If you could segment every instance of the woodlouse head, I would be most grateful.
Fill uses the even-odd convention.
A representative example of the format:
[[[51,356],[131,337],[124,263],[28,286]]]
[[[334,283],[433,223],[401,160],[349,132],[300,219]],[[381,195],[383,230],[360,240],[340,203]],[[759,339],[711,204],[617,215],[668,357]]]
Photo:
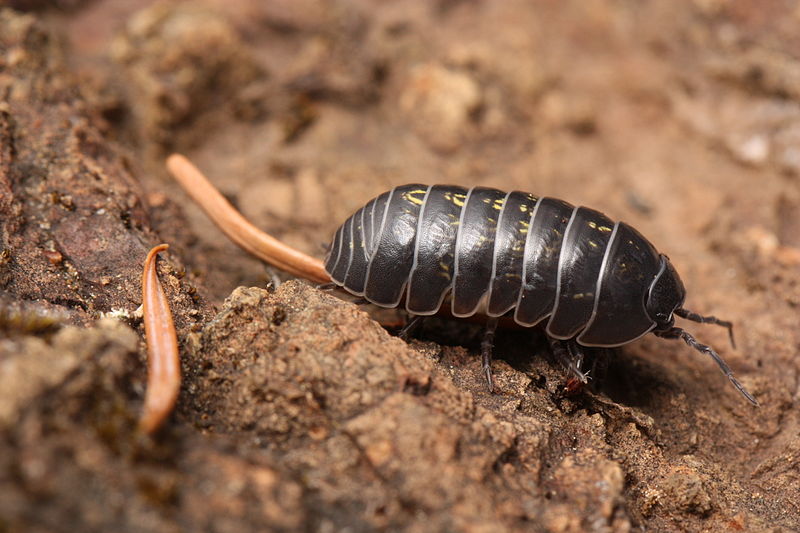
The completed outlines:
[[[686,296],[686,291],[678,274],[666,256],[662,254],[660,258],[660,268],[649,289],[646,304],[647,315],[656,323],[656,330],[667,330],[674,325],[674,312],[682,306]]]

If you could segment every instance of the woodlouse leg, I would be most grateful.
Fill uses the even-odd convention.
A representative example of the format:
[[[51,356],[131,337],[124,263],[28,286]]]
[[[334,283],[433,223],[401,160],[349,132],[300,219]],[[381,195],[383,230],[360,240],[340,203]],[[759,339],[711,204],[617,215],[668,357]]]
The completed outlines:
[[[613,354],[613,349],[609,348],[599,348],[592,362],[591,373],[594,377],[594,383],[603,382],[606,376],[610,360]]]
[[[583,360],[583,354],[577,344],[571,340],[560,340],[547,336],[552,351],[557,360],[563,366],[584,384],[588,382],[588,373],[584,373],[581,368]]]
[[[483,339],[481,343],[482,367],[482,370],[486,378],[489,391],[491,394],[494,389],[492,372],[491,367],[493,346],[494,342],[494,337],[498,322],[498,318],[490,318],[487,324]]]
[[[406,324],[398,333],[397,336],[404,341],[407,341],[423,322],[426,317],[421,315],[410,315],[410,318]]]
[[[334,289],[338,287],[337,286],[336,284],[332,282],[328,283],[324,283],[318,284],[315,287],[319,290],[325,291],[329,291]]]
[[[693,336],[684,330],[678,327],[674,327],[662,332],[654,332],[659,337],[671,339],[682,339],[686,344],[695,349],[710,356],[741,394],[754,405],[759,406],[757,401],[741,384],[734,376],[733,372],[724,360],[710,346],[699,343]]]
[[[571,341],[567,341],[567,347],[571,357],[572,365],[577,371],[576,373],[582,378],[582,382],[586,383],[588,380],[588,376],[589,372],[583,373],[584,354],[576,342]]]
[[[706,323],[718,325],[728,329],[730,342],[732,347],[736,348],[733,330],[733,325],[730,321],[721,320],[713,316],[703,316],[683,308],[679,308],[674,311],[678,316],[688,320],[700,323]]]

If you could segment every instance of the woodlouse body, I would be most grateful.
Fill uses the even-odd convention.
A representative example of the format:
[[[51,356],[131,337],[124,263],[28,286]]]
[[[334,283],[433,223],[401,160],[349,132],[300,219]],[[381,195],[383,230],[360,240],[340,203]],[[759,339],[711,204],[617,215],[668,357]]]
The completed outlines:
[[[559,200],[517,191],[507,193],[493,188],[411,184],[395,188],[376,197],[348,218],[335,234],[324,265],[334,283],[380,307],[403,306],[414,317],[436,314],[448,298],[455,317],[483,314],[489,317],[489,335],[493,334],[497,316],[510,316],[523,327],[544,324],[547,337],[569,343],[569,353],[576,354],[575,346],[610,347],[624,345],[651,331],[662,337],[683,339],[687,344],[711,356],[732,382],[751,402],[756,403],[733,376],[726,364],[710,347],[698,343],[690,334],[674,326],[674,314],[698,322],[717,323],[731,329],[731,324],[712,317],[702,317],[682,308],[686,293],[679,276],[665,255],[659,253],[638,231],[623,222],[614,222],[598,211]],[[491,342],[484,343],[484,364],[491,387],[490,358]],[[580,355],[572,357],[571,366],[581,378]]]
[[[557,199],[477,187],[469,190],[453,186],[400,186],[373,199],[346,221],[336,233],[325,267],[337,284],[379,306],[397,307],[405,297],[405,309],[412,315],[435,315],[449,294],[454,317],[465,317],[480,313],[494,318],[511,313],[518,324],[529,327],[547,321],[545,331],[555,339],[575,339],[583,346],[619,346],[640,337],[656,327],[658,312],[667,317],[682,304],[685,291],[670,262],[633,228],[623,222],[614,222],[596,210],[574,206]],[[663,291],[653,290],[657,282],[674,289],[666,300]],[[649,304],[657,313],[647,314],[650,295],[663,299]]]

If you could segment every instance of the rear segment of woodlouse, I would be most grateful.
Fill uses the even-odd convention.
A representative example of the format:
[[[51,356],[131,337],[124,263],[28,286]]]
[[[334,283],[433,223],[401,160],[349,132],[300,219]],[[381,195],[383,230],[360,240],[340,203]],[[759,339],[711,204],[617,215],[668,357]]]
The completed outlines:
[[[754,398],[746,392],[717,353],[674,325],[674,314],[694,321],[715,323],[732,329],[730,323],[694,314],[682,308],[686,292],[671,262],[633,228],[623,222],[614,222],[596,210],[518,191],[507,193],[493,188],[411,184],[395,188],[376,197],[350,217],[336,232],[324,266],[334,283],[380,307],[403,306],[413,316],[433,315],[448,299],[453,316],[464,317],[480,314],[490,317],[486,334],[493,335],[497,317],[510,315],[521,326],[545,325],[546,335],[571,345],[567,353],[580,353],[575,346],[610,347],[624,345],[651,331],[662,337],[683,339],[687,344],[711,356],[736,387],[754,404]],[[484,366],[491,386],[490,368],[491,342],[483,342]],[[564,362],[582,379],[586,379],[580,368],[581,355]]]

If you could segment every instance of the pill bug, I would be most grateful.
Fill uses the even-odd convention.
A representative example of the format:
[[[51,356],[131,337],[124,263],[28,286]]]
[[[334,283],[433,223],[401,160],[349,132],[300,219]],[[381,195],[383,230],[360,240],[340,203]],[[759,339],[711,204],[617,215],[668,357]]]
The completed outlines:
[[[423,317],[436,314],[448,303],[453,317],[487,316],[487,326],[481,350],[485,376],[492,389],[491,358],[494,332],[499,317],[510,317],[523,327],[542,326],[555,351],[579,379],[585,381],[581,347],[617,347],[631,342],[650,332],[662,338],[678,339],[712,358],[740,393],[757,406],[755,398],[741,385],[718,353],[675,324],[675,315],[691,321],[726,326],[733,344],[732,324],[712,316],[702,316],[683,308],[686,291],[671,261],[629,224],[613,221],[599,211],[520,191],[506,192],[491,188],[409,184],[384,192],[361,207],[336,230],[323,265],[334,284],[378,306],[390,308],[403,306],[411,318],[401,335],[406,337]]]

